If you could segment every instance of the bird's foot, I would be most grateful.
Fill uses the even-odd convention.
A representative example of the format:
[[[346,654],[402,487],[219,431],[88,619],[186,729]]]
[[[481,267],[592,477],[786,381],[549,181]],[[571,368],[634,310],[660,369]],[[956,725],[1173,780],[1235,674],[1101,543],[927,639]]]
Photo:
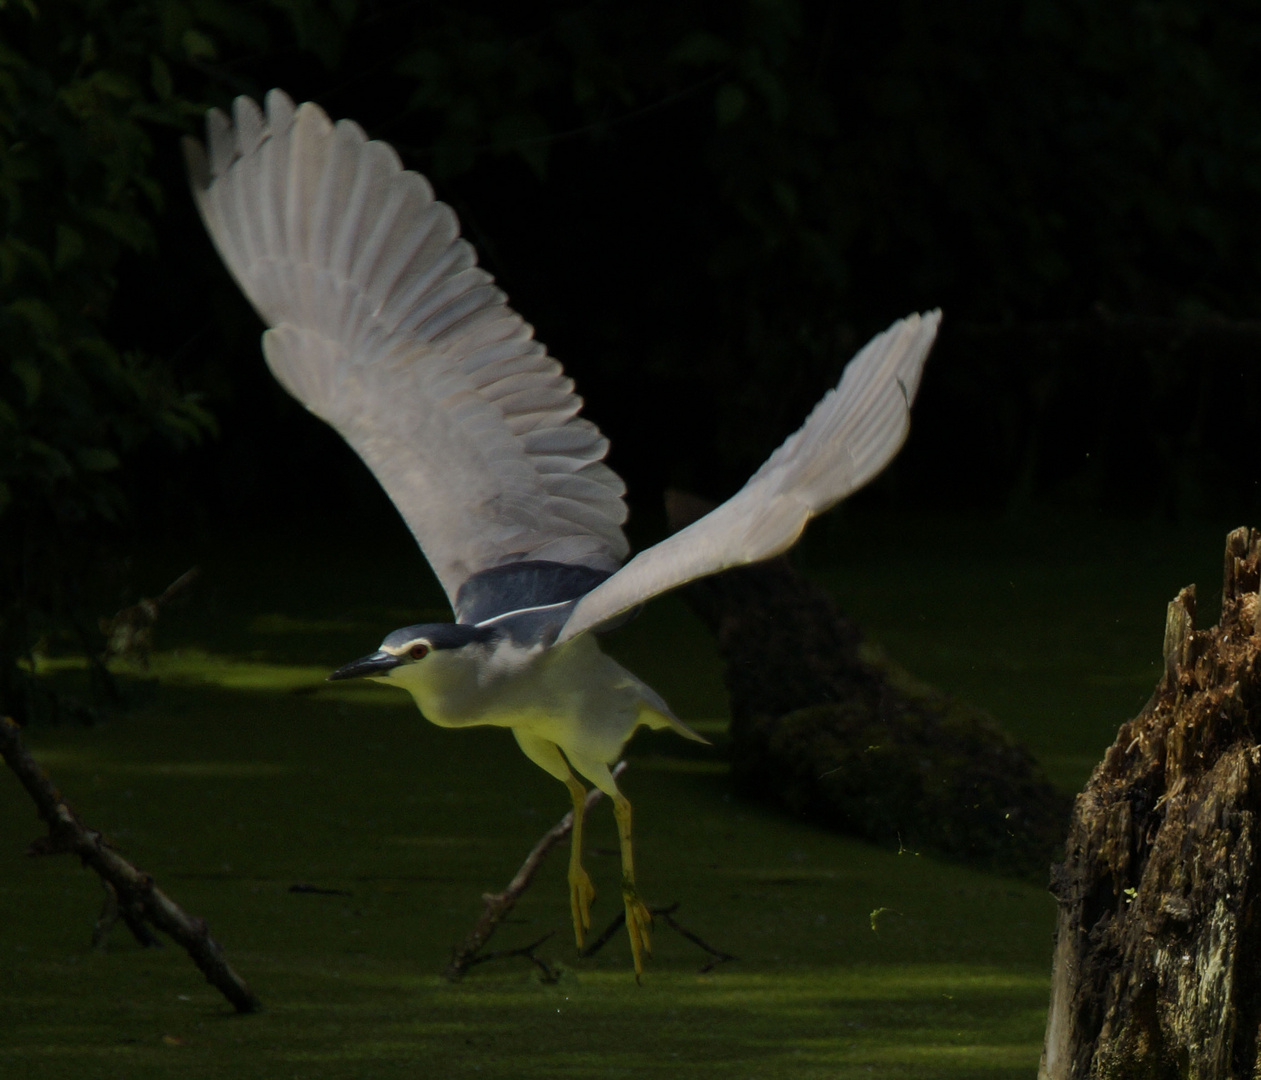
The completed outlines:
[[[637,982],[643,972],[643,955],[651,952],[650,932],[652,924],[652,914],[640,898],[632,882],[624,881],[622,889],[625,906],[626,924],[629,935]]]
[[[596,891],[588,874],[581,865],[571,865],[569,871],[569,889],[573,922],[577,947],[581,949],[584,943],[584,931],[590,929],[590,906],[596,895]]]

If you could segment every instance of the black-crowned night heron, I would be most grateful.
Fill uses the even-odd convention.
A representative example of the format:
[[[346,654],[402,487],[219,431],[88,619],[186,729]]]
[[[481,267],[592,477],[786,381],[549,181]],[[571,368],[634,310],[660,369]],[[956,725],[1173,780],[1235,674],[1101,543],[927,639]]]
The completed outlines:
[[[378,650],[338,670],[330,678],[362,676],[409,690],[427,720],[444,727],[491,725],[509,728],[527,757],[569,787],[575,813],[568,878],[575,937],[581,946],[595,892],[581,861],[584,777],[612,798],[621,841],[622,891],[636,974],[649,944],[650,914],[637,893],[633,869],[631,808],[609,770],[640,724],[699,739],[651,688],[601,652],[595,634],[649,599],[698,577],[782,553],[797,540],[808,520],[868,482],[896,454],[908,432],[910,406],[940,319],[938,311],[901,320],[871,341],[847,366],[838,385],[736,495],[698,521],[626,562],[624,483],[603,461],[609,444],[592,423],[578,416],[581,398],[459,236],[456,218],[421,175],[403,169],[394,151],[348,120],[333,124],[319,107],[273,90],[261,110],[251,99],[237,98],[232,119],[216,109],[207,118],[208,147],[185,140],[194,193],[206,226],[226,264],[267,325],[262,347],[272,372],[294,397],[337,430],[365,461],[402,515],[451,601],[456,622],[408,626],[388,634]]]

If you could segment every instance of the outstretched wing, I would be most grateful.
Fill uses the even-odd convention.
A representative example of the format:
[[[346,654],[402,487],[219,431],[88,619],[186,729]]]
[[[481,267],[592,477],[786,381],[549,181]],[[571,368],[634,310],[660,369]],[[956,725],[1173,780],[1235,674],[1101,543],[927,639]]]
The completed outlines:
[[[307,408],[333,426],[360,455],[394,502],[453,602],[461,584],[478,571],[524,559],[547,560],[613,571],[626,556],[624,484],[603,461],[608,444],[595,425],[577,415],[582,403],[572,385],[477,261],[473,247],[459,237],[457,219],[419,174],[403,169],[394,151],[346,120],[335,124],[312,102],[297,107],[277,89],[265,98],[266,114],[249,98],[237,98],[232,119],[216,109],[207,116],[208,147],[184,140],[194,194],[211,237],[240,286],[270,328],[263,337],[266,360],[280,383]]]
[[[896,455],[908,433],[910,407],[940,321],[940,311],[902,319],[870,342],[847,366],[837,387],[824,396],[801,428],[780,446],[737,494],[695,522],[643,552],[581,599],[559,635],[558,643],[593,628],[667,590],[727,568],[766,559],[784,552],[798,539],[807,522],[871,480]]]

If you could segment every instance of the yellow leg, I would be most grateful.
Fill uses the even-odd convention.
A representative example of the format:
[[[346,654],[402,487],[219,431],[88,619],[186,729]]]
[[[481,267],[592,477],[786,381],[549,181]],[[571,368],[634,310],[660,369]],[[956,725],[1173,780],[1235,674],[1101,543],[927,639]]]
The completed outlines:
[[[582,865],[582,844],[586,791],[580,781],[571,774],[566,781],[573,803],[573,824],[571,836],[571,852],[568,875],[571,909],[577,947],[581,949],[584,943],[583,932],[590,928],[590,906],[595,897],[595,890],[590,878]]]
[[[632,818],[631,803],[619,793],[613,796],[614,811],[618,826],[622,861],[622,889],[626,915],[626,924],[630,940],[637,981],[643,972],[643,954],[651,952],[650,930],[652,922],[651,913],[639,897],[635,887],[632,844]]]
[[[590,928],[590,905],[595,896],[594,886],[582,865],[582,839],[586,792],[557,745],[550,741],[514,728],[513,733],[523,752],[533,761],[551,775],[565,783],[571,795],[574,818],[571,841],[571,853],[568,876],[571,907],[576,943],[581,950],[583,944],[583,931]],[[607,776],[607,784],[613,784],[612,776]],[[607,775],[607,767],[602,770]]]

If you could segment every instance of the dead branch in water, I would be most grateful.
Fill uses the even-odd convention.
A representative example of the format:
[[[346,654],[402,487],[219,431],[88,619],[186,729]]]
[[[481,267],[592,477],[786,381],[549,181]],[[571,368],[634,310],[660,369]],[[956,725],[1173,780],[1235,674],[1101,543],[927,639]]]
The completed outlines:
[[[479,959],[479,955],[500,924],[510,912],[528,887],[547,853],[572,832],[574,812],[571,810],[536,843],[506,889],[501,892],[483,894],[484,908],[479,920],[464,940],[453,951],[452,957],[442,974],[451,981],[458,981],[475,964],[491,958],[487,956]],[[604,793],[594,787],[586,796],[585,812],[589,812]],[[532,962],[539,963],[531,952],[525,953],[521,950],[509,950],[491,954],[495,957],[528,954]],[[617,777],[626,769],[626,762],[620,761],[612,769],[613,778]],[[541,941],[528,948],[532,951]]]
[[[149,934],[144,922],[172,937],[188,954],[204,975],[225,996],[238,1013],[251,1013],[260,1009],[262,1004],[242,978],[229,966],[203,919],[188,914],[155,885],[154,880],[118,853],[101,833],[86,826],[62,798],[55,786],[26,749],[18,725],[6,717],[0,717],[0,755],[14,772],[48,826],[48,834],[31,843],[28,855],[72,853],[100,876],[107,893],[106,907],[94,931],[94,943],[99,943],[117,918],[121,918],[144,945]]]

